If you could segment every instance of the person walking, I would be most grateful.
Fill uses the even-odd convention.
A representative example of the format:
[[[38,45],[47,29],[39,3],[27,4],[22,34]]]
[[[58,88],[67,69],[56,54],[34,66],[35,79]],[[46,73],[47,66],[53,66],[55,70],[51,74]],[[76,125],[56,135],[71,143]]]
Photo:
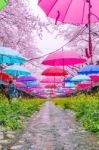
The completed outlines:
[[[7,97],[9,101],[9,103],[14,102],[15,102],[16,98],[14,97],[16,97],[16,93],[17,93],[16,87],[12,80],[10,80],[7,87]]]

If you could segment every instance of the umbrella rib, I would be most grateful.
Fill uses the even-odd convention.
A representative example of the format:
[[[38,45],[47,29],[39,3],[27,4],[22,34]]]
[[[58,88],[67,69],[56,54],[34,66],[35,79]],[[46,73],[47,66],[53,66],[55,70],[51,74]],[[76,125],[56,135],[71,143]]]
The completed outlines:
[[[63,22],[62,20],[63,23],[65,19],[70,7],[73,1],[74,0],[71,0],[67,9],[63,18]]]
[[[53,5],[50,9],[48,13],[47,12],[47,17],[57,2],[59,0],[56,0]]]
[[[85,0],[84,2],[82,15],[82,22],[83,24],[84,17],[85,5]]]

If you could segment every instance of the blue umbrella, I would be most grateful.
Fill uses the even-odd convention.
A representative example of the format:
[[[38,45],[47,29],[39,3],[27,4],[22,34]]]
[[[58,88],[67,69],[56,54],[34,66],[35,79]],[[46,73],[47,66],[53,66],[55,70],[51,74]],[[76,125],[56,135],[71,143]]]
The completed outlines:
[[[65,88],[75,88],[75,84],[73,83],[66,83],[65,86]]]
[[[29,87],[35,87],[39,86],[39,84],[35,82],[27,82],[26,86]]]
[[[71,81],[74,82],[75,82],[88,81],[92,79],[86,75],[79,75],[72,77]]]
[[[1,64],[5,63],[9,64],[18,63],[22,63],[26,61],[26,58],[22,56],[19,52],[10,48],[4,47],[0,47],[0,62]]]
[[[9,66],[2,70],[5,72],[12,75],[29,75],[30,73],[30,71],[22,66],[16,65],[13,65]]]
[[[1,79],[0,81],[0,85],[3,83]]]
[[[57,92],[60,93],[64,93],[64,89],[58,89]]]
[[[64,81],[67,82],[71,82],[72,76],[69,76],[65,78]]]
[[[83,67],[78,71],[78,74],[90,74],[99,73],[99,65],[87,65]]]

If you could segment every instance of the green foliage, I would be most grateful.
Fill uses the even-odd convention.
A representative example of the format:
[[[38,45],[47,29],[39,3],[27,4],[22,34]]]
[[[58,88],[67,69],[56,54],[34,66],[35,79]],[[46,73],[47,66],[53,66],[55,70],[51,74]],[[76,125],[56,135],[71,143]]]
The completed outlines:
[[[46,100],[37,98],[29,99],[19,99],[14,103],[9,104],[7,100],[4,96],[0,95],[0,122],[3,126],[8,127],[9,127],[13,130],[15,130],[20,129],[24,127],[24,125],[21,119],[23,117],[21,116],[26,117],[30,117],[33,113],[34,112],[38,110],[39,110],[39,106]]]
[[[95,133],[99,133],[99,100],[96,96],[83,94],[78,94],[80,95],[69,97],[61,98],[57,98],[53,99],[54,103],[64,108],[65,109],[69,109],[67,108],[74,110],[75,112],[76,118],[81,121],[83,127],[84,127],[88,130]]]

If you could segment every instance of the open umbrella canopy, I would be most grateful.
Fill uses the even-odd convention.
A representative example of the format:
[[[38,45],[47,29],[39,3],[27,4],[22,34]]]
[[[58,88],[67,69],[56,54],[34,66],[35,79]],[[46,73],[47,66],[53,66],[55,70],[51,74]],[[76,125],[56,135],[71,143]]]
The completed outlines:
[[[7,5],[8,1],[9,0],[0,0],[0,11],[2,9]]]
[[[84,86],[82,85],[89,86],[94,84],[94,82],[92,81],[83,81],[79,83],[78,82],[77,86],[81,85]]]
[[[78,72],[78,74],[92,74],[99,73],[99,65],[85,65],[87,66],[83,66]]]
[[[24,67],[22,66],[16,65],[13,65],[9,66],[2,70],[5,72],[12,75],[29,75],[30,73],[30,71]]]
[[[53,88],[57,88],[55,84],[49,84],[45,86],[45,88],[52,89]]]
[[[75,82],[88,81],[92,79],[88,76],[86,75],[78,75],[73,77],[72,76],[71,82]]]
[[[75,88],[76,85],[73,83],[66,83],[65,86],[65,88]]]
[[[81,56],[80,55],[79,53],[72,51],[64,51],[60,50],[62,51],[58,51],[49,55],[43,60],[42,64],[47,65],[54,66],[58,66],[69,65],[80,64],[86,62],[86,58],[85,58]]]
[[[89,74],[89,76],[92,80],[93,81],[99,81],[99,74]]]
[[[22,63],[26,61],[26,58],[22,56],[19,52],[10,48],[4,47],[0,47],[0,61],[1,65],[3,63],[11,64],[16,63]]]
[[[13,77],[10,75],[4,72],[0,71],[0,79],[3,80],[11,80]]]
[[[21,87],[25,86],[25,84],[21,82],[14,81],[14,84],[19,88],[23,88]]]
[[[17,82],[22,82],[35,81],[37,80],[37,78],[33,76],[29,75],[25,76],[20,76],[17,78]]]
[[[66,82],[71,82],[72,76],[68,76],[63,80]]]
[[[26,86],[29,87],[35,87],[39,86],[39,84],[35,82],[27,82]]]
[[[89,9],[90,5],[91,7],[91,22],[96,22],[98,21],[99,13],[99,1],[97,0],[49,0],[51,1],[47,0],[39,0],[39,5],[43,10],[46,14],[48,16],[55,19],[57,22],[57,20],[63,22],[67,23],[84,24],[88,24],[89,20],[88,21]]]
[[[41,81],[41,83],[55,83],[53,82],[57,83],[61,83],[62,81],[62,79],[58,77],[45,77],[47,78],[43,78]]]
[[[82,89],[93,85],[95,83],[91,81],[82,81],[81,83],[77,84],[77,87],[78,89]]]
[[[21,54],[17,51],[8,47],[4,47],[0,46],[0,55],[4,55],[13,56],[11,55],[16,56]]]
[[[63,68],[55,67],[50,67],[46,69],[42,72],[42,75],[49,76],[64,76],[68,74]]]
[[[31,92],[35,89],[31,87],[27,87],[26,89],[25,87],[25,91],[30,92]]]

